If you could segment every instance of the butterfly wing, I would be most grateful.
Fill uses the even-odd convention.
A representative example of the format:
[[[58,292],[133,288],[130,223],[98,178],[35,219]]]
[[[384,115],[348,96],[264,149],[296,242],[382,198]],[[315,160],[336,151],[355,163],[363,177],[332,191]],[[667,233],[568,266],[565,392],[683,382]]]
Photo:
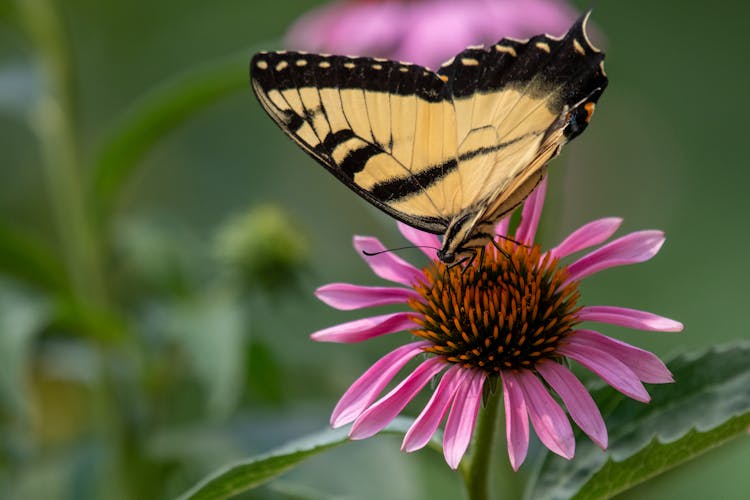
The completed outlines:
[[[480,219],[491,220],[499,218],[521,203],[543,176],[547,162],[559,152],[561,146],[582,132],[588,123],[595,104],[608,82],[602,66],[604,55],[589,42],[585,28],[589,13],[585,13],[560,40],[543,34],[524,42],[505,38],[490,48],[468,48],[440,68],[438,74],[447,79],[447,86],[456,114],[457,151],[459,167],[454,180],[455,192],[452,209],[471,210],[477,206],[485,213]]]
[[[445,232],[451,224],[473,214],[462,237],[470,237],[474,223],[494,221],[520,204],[544,175],[547,162],[558,153],[562,145],[580,133],[587,126],[595,103],[608,83],[602,65],[604,55],[590,44],[584,30],[588,12],[559,40],[543,34],[525,42],[505,38],[488,49],[468,48],[435,73],[416,65],[378,59],[317,55],[294,52],[258,53],[251,62],[251,84],[265,110],[291,138],[357,194],[395,218],[421,230],[439,234]]]
[[[251,80],[254,91],[263,107],[279,126],[309,154],[360,196],[392,216],[419,229],[441,234],[453,216],[448,197],[453,197],[439,181],[457,167],[455,114],[450,97],[445,94],[445,82],[434,73],[420,66],[377,59],[317,55],[293,52],[258,53],[251,61]]]

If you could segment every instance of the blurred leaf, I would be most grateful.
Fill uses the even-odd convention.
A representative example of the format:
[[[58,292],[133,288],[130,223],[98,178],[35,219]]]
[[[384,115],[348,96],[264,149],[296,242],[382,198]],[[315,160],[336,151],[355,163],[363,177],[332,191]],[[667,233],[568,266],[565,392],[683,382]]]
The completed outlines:
[[[0,272],[5,273],[29,284],[37,286],[48,291],[57,291],[66,290],[68,286],[64,267],[58,256],[41,241],[22,231],[8,226],[0,222]]]
[[[257,339],[252,339],[248,347],[247,364],[247,381],[249,389],[263,401],[277,404],[283,402],[283,383],[284,371],[273,351],[265,341]]]
[[[12,2],[0,2],[0,20],[5,22],[14,20],[14,16],[15,12],[11,3]]]
[[[526,498],[542,499],[561,498],[608,498],[697,456],[744,432],[750,424],[750,343],[743,342],[721,347],[696,355],[684,355],[672,361],[669,366],[676,380],[675,384],[651,386],[652,402],[646,405],[636,402],[607,387],[593,393],[610,431],[609,449],[605,454],[582,435],[576,444],[577,448],[575,459],[567,461],[551,454],[545,456],[533,486],[526,491]]]
[[[263,484],[291,469],[308,458],[348,442],[348,427],[337,429],[328,429],[293,442],[266,454],[229,465],[208,476],[179,498],[182,500],[195,500],[224,499]],[[414,420],[402,417],[398,417],[382,432],[400,434],[405,434]],[[433,447],[441,448],[442,435],[438,432],[429,443]]]
[[[285,482],[279,480],[274,482],[269,486],[269,490],[280,495],[287,500],[342,500],[348,497],[344,495],[334,495],[320,491],[305,485],[301,484]]]
[[[178,220],[162,220],[128,217],[123,219],[118,218],[115,230],[116,238],[115,244],[117,256],[122,264],[121,280],[117,283],[123,288],[134,289],[142,296],[146,291],[167,295],[186,296],[190,294],[204,266],[196,265],[200,258],[197,241]]]
[[[132,105],[102,144],[95,167],[94,195],[104,219],[114,204],[122,187],[137,168],[144,155],[158,140],[197,112],[221,98],[239,90],[247,90],[249,83],[248,70],[249,58],[255,50],[249,48],[238,54],[206,64],[184,74],[177,76],[153,89]]]
[[[245,344],[244,335],[246,320],[244,312],[234,296],[227,292],[210,292],[204,296],[180,302],[171,307],[161,311],[162,317],[157,320],[171,337],[186,350],[195,373],[204,386],[208,395],[208,410],[214,417],[224,417],[233,410],[240,397],[244,381]]]
[[[64,294],[56,298],[54,313],[51,319],[51,329],[60,330],[73,336],[87,337],[106,342],[118,342],[126,339],[129,325],[127,319],[111,308],[101,307],[82,300],[71,294]]]
[[[5,406],[11,408],[14,413],[22,418],[29,418],[29,403],[27,399],[27,378],[33,337],[45,324],[49,318],[49,308],[47,302],[39,298],[2,285],[0,291],[0,396],[3,400]]]
[[[200,422],[183,425],[176,423],[159,430],[150,435],[146,443],[147,456],[152,460],[160,462],[178,462],[195,464],[203,468],[212,466],[218,460],[227,460],[227,457],[238,457],[241,449],[238,444],[241,439],[221,426]]]
[[[0,111],[4,111],[10,114],[20,115],[26,118],[28,112],[40,90],[40,84],[38,76],[32,65],[22,62],[10,63],[0,67]],[[2,8],[0,8],[0,18],[2,18]]]

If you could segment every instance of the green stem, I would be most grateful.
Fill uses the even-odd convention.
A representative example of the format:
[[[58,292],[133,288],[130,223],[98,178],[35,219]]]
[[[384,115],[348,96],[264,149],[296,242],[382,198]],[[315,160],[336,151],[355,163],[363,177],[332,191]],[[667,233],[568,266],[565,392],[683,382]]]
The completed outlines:
[[[502,391],[496,390],[489,399],[484,409],[480,412],[476,429],[473,438],[473,447],[471,455],[465,466],[460,467],[469,500],[489,500],[489,484],[490,476],[489,472],[493,456],[497,454],[495,431],[499,425],[498,418],[499,401]]]
[[[80,170],[81,156],[76,135],[77,127],[73,69],[69,41],[53,0],[16,0],[21,21],[34,47],[43,88],[32,111],[31,124],[39,139],[46,181],[66,268],[76,295],[88,305],[103,306],[106,302],[101,257],[87,208],[83,180]]]

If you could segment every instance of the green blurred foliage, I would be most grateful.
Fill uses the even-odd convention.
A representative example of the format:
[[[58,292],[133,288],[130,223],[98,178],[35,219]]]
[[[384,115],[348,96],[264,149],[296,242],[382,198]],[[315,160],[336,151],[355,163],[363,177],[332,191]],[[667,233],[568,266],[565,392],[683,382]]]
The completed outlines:
[[[267,205],[254,208],[249,212],[232,217],[218,232],[216,244],[216,254],[225,264],[230,272],[238,277],[244,287],[259,287],[272,291],[293,285],[296,277],[305,264],[307,244],[306,236],[291,223],[288,216],[276,206]]]
[[[349,245],[353,234],[376,234],[392,247],[401,241],[392,221],[353,195],[288,141],[262,112],[246,83],[246,64],[254,50],[277,47],[291,21],[318,2],[196,1],[2,1],[0,5],[0,332],[0,485],[4,498],[165,498],[181,493],[219,465],[266,450],[324,426],[339,394],[376,358],[405,337],[380,339],[361,345],[322,345],[309,342],[308,332],[359,316],[328,309],[312,297],[314,287],[333,281],[379,284]],[[668,243],[653,262],[591,278],[582,288],[584,302],[648,309],[686,323],[682,334],[653,334],[609,328],[606,332],[662,355],[747,337],[744,299],[749,278],[746,187],[750,182],[743,136],[750,103],[744,96],[750,82],[744,39],[750,4],[736,0],[715,4],[692,1],[599,3],[594,16],[607,57],[610,84],[589,130],[552,164],[550,195],[542,225],[543,240],[551,245],[583,222],[610,214],[625,217],[624,231],[646,228],[665,229]],[[461,486],[436,453],[401,454],[395,439],[381,438],[338,449],[313,460],[250,497],[456,498]],[[742,498],[750,488],[748,443],[739,441],[638,488],[625,496]],[[404,256],[417,263],[422,257],[416,251]]]

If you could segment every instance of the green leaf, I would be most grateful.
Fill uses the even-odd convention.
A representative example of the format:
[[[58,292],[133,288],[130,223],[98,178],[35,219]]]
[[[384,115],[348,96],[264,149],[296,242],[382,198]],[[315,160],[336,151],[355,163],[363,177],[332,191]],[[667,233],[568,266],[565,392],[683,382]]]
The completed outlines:
[[[160,315],[157,319],[159,328],[168,335],[184,349],[195,373],[205,388],[208,395],[207,408],[212,417],[226,417],[235,407],[243,390],[244,376],[245,346],[244,332],[247,321],[245,311],[232,293],[224,290],[209,290],[202,295],[189,300],[180,301],[160,311]]]
[[[246,381],[248,388],[258,400],[269,403],[278,404],[283,403],[285,394],[283,382],[285,374],[284,370],[274,351],[265,340],[254,338],[248,344],[245,365],[247,366]]]
[[[680,356],[668,364],[677,383],[649,386],[652,400],[649,404],[638,403],[607,387],[594,392],[594,397],[602,410],[609,432],[609,448],[606,453],[599,450],[586,436],[578,436],[575,459],[567,461],[550,453],[545,455],[532,486],[526,492],[526,498],[542,499],[573,498],[589,499],[608,498],[660,474],[713,448],[744,432],[750,425],[750,343],[741,342],[697,354]]]
[[[263,484],[296,466],[308,458],[333,448],[347,442],[348,427],[334,430],[328,429],[294,442],[263,455],[228,465],[205,478],[190,490],[180,497],[180,500],[194,500],[223,499]],[[397,418],[382,432],[404,434],[412,423],[411,419]],[[440,449],[441,445],[442,435],[438,433],[431,440],[431,446]]]
[[[150,148],[163,136],[203,108],[232,93],[249,88],[248,65],[253,48],[232,56],[206,64],[184,74],[177,76],[155,88],[139,99],[121,119],[119,123],[104,142],[95,165],[94,196],[99,208],[105,212],[101,216],[106,217],[122,187],[138,167],[140,161]]]
[[[16,228],[11,227],[0,222],[0,271],[21,281],[49,291],[69,291],[69,286],[63,264],[56,255],[41,241],[31,235]]]

